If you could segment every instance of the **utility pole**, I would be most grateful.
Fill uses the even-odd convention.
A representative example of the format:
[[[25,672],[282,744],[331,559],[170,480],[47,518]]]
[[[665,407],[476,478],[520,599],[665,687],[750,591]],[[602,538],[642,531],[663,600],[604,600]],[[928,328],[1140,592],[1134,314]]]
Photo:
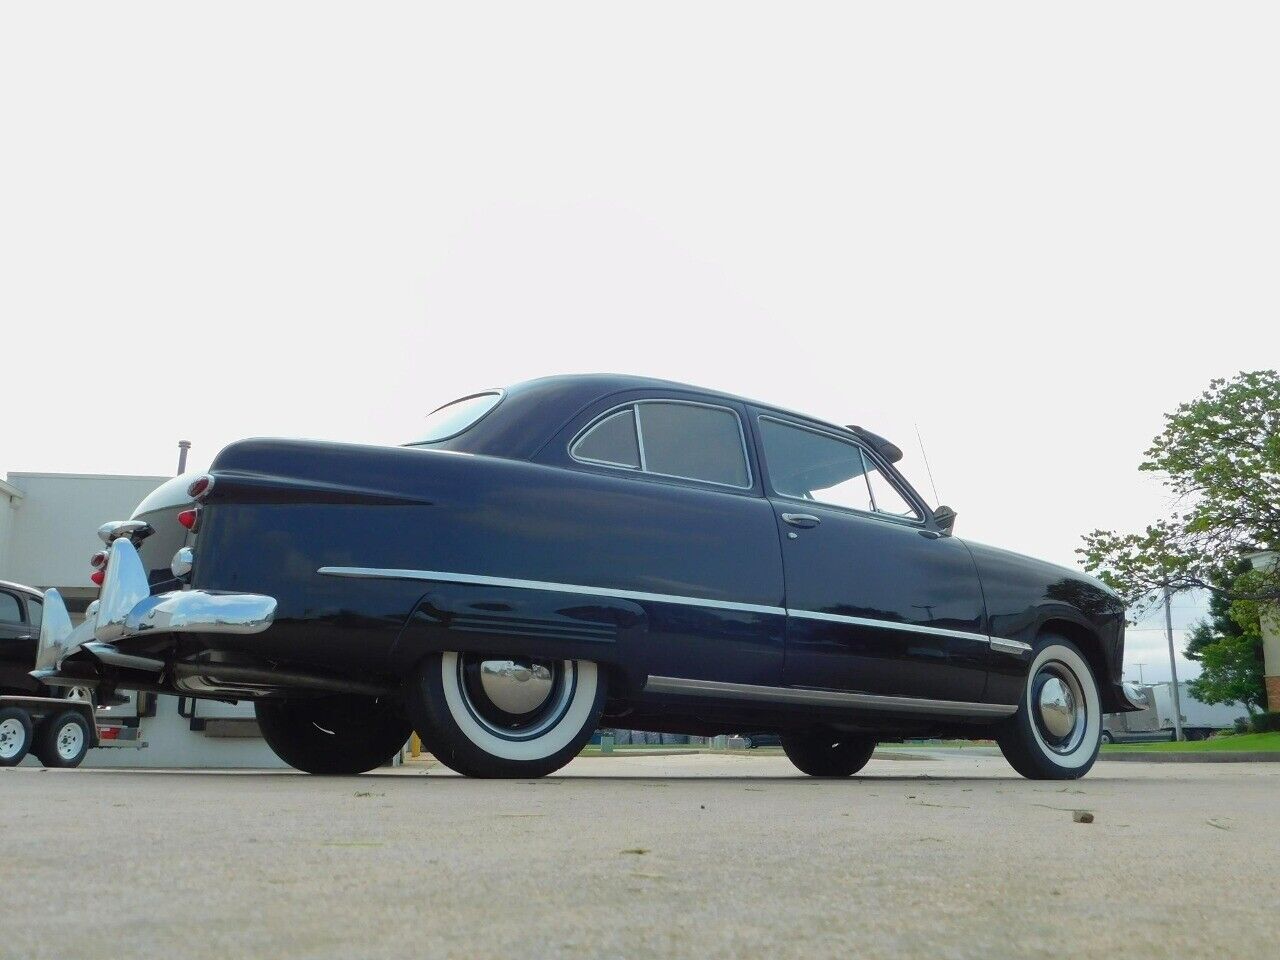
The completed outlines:
[[[177,472],[177,476],[185,472],[188,451],[191,447],[191,442],[188,440],[178,440],[179,454]]]
[[[1143,667],[1145,666],[1145,662],[1134,663],[1134,665],[1137,669],[1139,673],[1139,683],[1141,686],[1145,686],[1143,675]]]
[[[1171,611],[1171,593],[1167,581],[1163,587],[1163,596],[1165,612],[1165,621],[1172,681],[1171,688],[1174,713],[1175,739],[1182,742],[1185,738],[1183,732],[1174,640],[1173,635]]]

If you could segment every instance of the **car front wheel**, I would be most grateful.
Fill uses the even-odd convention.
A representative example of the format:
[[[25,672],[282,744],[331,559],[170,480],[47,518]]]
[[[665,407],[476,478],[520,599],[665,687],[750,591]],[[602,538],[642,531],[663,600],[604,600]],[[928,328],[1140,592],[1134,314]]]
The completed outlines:
[[[785,754],[800,771],[813,777],[848,777],[862,769],[869,760],[876,745],[876,740],[869,736],[831,733],[825,734],[807,732],[795,734],[784,734],[780,739]]]
[[[411,719],[425,747],[446,766],[466,776],[489,778],[542,777],[560,768],[580,751],[596,728],[604,705],[606,689],[605,676],[593,661],[557,660],[446,652],[426,656],[412,680],[407,700]]]
[[[397,704],[384,699],[355,695],[340,694],[289,700],[259,700],[255,702],[255,714],[264,739],[281,760],[300,770],[317,775],[353,775],[371,770],[388,762],[407,742],[412,729]]]
[[[1017,713],[1003,724],[996,737],[1002,753],[1018,773],[1030,779],[1074,779],[1084,776],[1095,762],[1101,742],[1102,718],[1098,688],[1092,669],[1076,645],[1063,637],[1046,635],[1037,643]]]

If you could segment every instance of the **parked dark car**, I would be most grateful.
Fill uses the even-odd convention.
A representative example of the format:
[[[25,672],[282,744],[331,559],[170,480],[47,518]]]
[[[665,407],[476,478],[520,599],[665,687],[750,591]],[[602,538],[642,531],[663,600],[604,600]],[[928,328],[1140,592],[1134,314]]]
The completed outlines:
[[[42,691],[42,685],[29,674],[35,657],[43,610],[43,597],[40,591],[28,586],[7,581],[0,581],[0,695],[36,694]]]
[[[788,756],[807,774],[844,776],[861,769],[877,741],[914,737],[995,737],[1017,771],[1032,778],[1081,776],[1096,759],[1103,712],[1131,709],[1119,680],[1124,624],[1122,602],[1100,583],[1080,573],[952,536],[953,511],[931,508],[894,466],[901,453],[874,433],[695,387],[622,375],[545,378],[469,396],[435,410],[418,442],[397,448],[286,440],[248,439],[225,448],[205,476],[176,478],[149,495],[131,519],[103,526],[105,582],[85,624],[72,631],[57,592],[49,590],[36,674],[47,681],[254,701],[266,741],[291,765],[317,773],[356,773],[384,763],[415,729],[438,759],[465,775],[523,777],[549,774],[575,755],[598,725],[712,736],[744,729],[779,732]]]
[[[31,675],[31,667],[37,653],[37,638],[41,629],[44,601],[41,593],[30,586],[0,580],[0,767],[17,766],[31,752],[47,767],[74,767],[80,764],[88,750],[98,743],[89,690],[82,686],[71,687],[65,692],[74,702],[56,695]]]

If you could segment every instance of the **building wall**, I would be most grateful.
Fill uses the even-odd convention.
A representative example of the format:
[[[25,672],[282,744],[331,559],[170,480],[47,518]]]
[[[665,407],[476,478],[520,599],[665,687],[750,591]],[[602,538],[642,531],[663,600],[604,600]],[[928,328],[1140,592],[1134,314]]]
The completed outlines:
[[[8,533],[0,529],[0,578],[45,589],[50,587],[81,589],[90,588],[88,558],[103,545],[96,535],[97,528],[106,521],[129,518],[139,503],[168,477],[30,473],[9,473],[7,483],[23,493],[23,497],[7,509]]]

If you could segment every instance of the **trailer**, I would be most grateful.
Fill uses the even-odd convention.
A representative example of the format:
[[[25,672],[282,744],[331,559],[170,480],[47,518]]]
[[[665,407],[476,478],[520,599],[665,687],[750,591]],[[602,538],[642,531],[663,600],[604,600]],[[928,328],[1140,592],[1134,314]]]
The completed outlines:
[[[73,768],[79,766],[91,748],[144,748],[146,743],[136,739],[136,729],[109,724],[98,724],[92,700],[79,698],[62,698],[32,695],[2,695],[0,699],[0,767],[16,766],[31,753],[44,767]]]
[[[1187,683],[1178,683],[1178,696],[1181,709],[1181,723],[1185,740],[1203,740],[1220,731],[1233,730],[1237,719],[1249,716],[1243,704],[1206,704],[1193,696]],[[1173,737],[1176,732],[1174,718],[1175,714],[1171,682],[1148,685],[1158,728]]]

